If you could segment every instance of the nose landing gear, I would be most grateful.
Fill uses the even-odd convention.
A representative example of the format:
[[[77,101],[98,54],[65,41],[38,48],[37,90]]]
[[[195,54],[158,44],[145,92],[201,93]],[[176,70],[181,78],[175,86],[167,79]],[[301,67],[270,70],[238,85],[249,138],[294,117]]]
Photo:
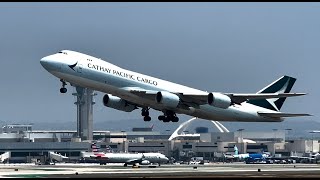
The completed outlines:
[[[150,121],[151,119],[151,117],[149,115],[149,108],[143,108],[141,112],[141,115],[144,116],[144,121]]]
[[[60,93],[66,93],[67,92],[67,88],[64,87],[68,84],[62,79],[59,80],[62,82],[62,88],[60,88]]]

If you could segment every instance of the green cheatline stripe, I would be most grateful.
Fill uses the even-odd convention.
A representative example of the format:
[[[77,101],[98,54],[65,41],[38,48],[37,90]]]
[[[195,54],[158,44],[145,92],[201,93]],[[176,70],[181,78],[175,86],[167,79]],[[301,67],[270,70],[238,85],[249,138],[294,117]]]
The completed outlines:
[[[28,178],[41,178],[48,177],[48,174],[21,174],[17,175],[3,175],[3,177],[13,177]]]
[[[37,170],[50,171],[68,171],[65,169],[43,169],[39,168],[35,168],[30,170]]]

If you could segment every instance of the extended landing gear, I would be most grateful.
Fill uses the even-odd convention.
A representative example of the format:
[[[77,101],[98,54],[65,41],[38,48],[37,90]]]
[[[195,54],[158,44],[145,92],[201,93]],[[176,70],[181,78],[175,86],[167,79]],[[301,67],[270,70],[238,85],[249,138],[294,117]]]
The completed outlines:
[[[149,115],[149,108],[143,108],[141,114],[143,117],[144,115],[144,121],[151,121],[151,117]]]
[[[68,90],[64,87],[68,84],[62,79],[59,80],[62,82],[62,88],[60,88],[60,93],[66,93],[67,91]]]
[[[164,122],[170,122],[170,121],[174,122],[178,122],[179,120],[179,119],[173,111],[168,110],[168,111],[165,112],[165,115],[162,115],[158,116],[158,119]]]

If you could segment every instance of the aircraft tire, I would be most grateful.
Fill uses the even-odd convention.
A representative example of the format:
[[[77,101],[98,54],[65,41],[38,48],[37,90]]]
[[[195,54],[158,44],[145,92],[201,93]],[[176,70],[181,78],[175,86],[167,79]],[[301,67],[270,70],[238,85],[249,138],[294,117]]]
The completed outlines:
[[[158,119],[162,121],[166,120],[165,119],[165,116],[161,115],[157,117],[159,118]]]
[[[144,116],[149,116],[149,113],[148,109],[142,109],[141,115]]]
[[[67,89],[65,88],[60,88],[60,93],[66,93],[67,91]]]
[[[173,117],[172,120],[172,122],[178,122],[179,120],[179,118],[177,117]]]
[[[170,119],[167,117],[166,116],[163,120],[163,122],[170,122]]]
[[[149,116],[145,116],[144,119],[144,121],[151,121],[151,117]]]

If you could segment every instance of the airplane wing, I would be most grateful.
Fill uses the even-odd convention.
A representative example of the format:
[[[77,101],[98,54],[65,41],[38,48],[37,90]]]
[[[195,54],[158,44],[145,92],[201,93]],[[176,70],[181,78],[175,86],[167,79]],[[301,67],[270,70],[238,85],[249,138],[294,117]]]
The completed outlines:
[[[140,163],[142,160],[141,158],[137,159],[131,159],[125,162],[128,164]]]
[[[238,104],[240,104],[245,101],[252,99],[268,99],[272,98],[291,97],[305,95],[307,94],[305,93],[268,93],[252,94],[248,94],[228,93],[221,93],[228,96],[229,96],[232,102]],[[208,99],[208,94],[188,94],[178,93],[183,97],[179,97],[185,100],[187,102],[192,102],[197,104],[200,105],[206,104]]]
[[[291,117],[306,116],[313,116],[309,114],[301,114],[285,113],[280,113],[282,112],[276,113],[272,113],[262,112],[258,112],[259,115],[272,118],[276,118],[287,117]]]
[[[249,94],[227,93],[221,93],[228,96],[229,96],[232,102],[237,104],[241,104],[241,103],[250,99],[263,99],[274,98],[289,97],[305,95],[307,93],[271,93]],[[170,92],[179,96],[181,100],[180,108],[188,109],[190,107],[198,108],[201,105],[207,104],[208,102],[208,93],[194,94],[190,93]],[[155,99],[155,97],[158,91],[150,90],[143,89],[139,87],[126,87],[121,89],[126,90],[140,97],[150,99]]]
[[[131,93],[143,98],[150,99],[155,99],[155,97],[158,91],[148,90],[143,89],[139,87],[125,87],[120,89],[128,91]]]
[[[179,104],[180,108],[186,109],[190,109],[188,108],[191,107],[199,108],[199,105],[202,105],[207,103],[208,94],[187,94],[174,92],[170,92],[179,96],[181,100],[181,103]],[[158,91],[148,90],[143,89],[138,87],[126,87],[128,88],[123,88],[121,89],[127,90],[133,94],[134,94],[140,97],[152,100],[154,100]]]
[[[297,96],[306,95],[306,93],[269,93],[251,94],[246,94],[228,93],[223,93],[226,95],[230,97],[233,102],[239,104],[245,101],[252,99],[268,99],[273,98],[290,97]]]

